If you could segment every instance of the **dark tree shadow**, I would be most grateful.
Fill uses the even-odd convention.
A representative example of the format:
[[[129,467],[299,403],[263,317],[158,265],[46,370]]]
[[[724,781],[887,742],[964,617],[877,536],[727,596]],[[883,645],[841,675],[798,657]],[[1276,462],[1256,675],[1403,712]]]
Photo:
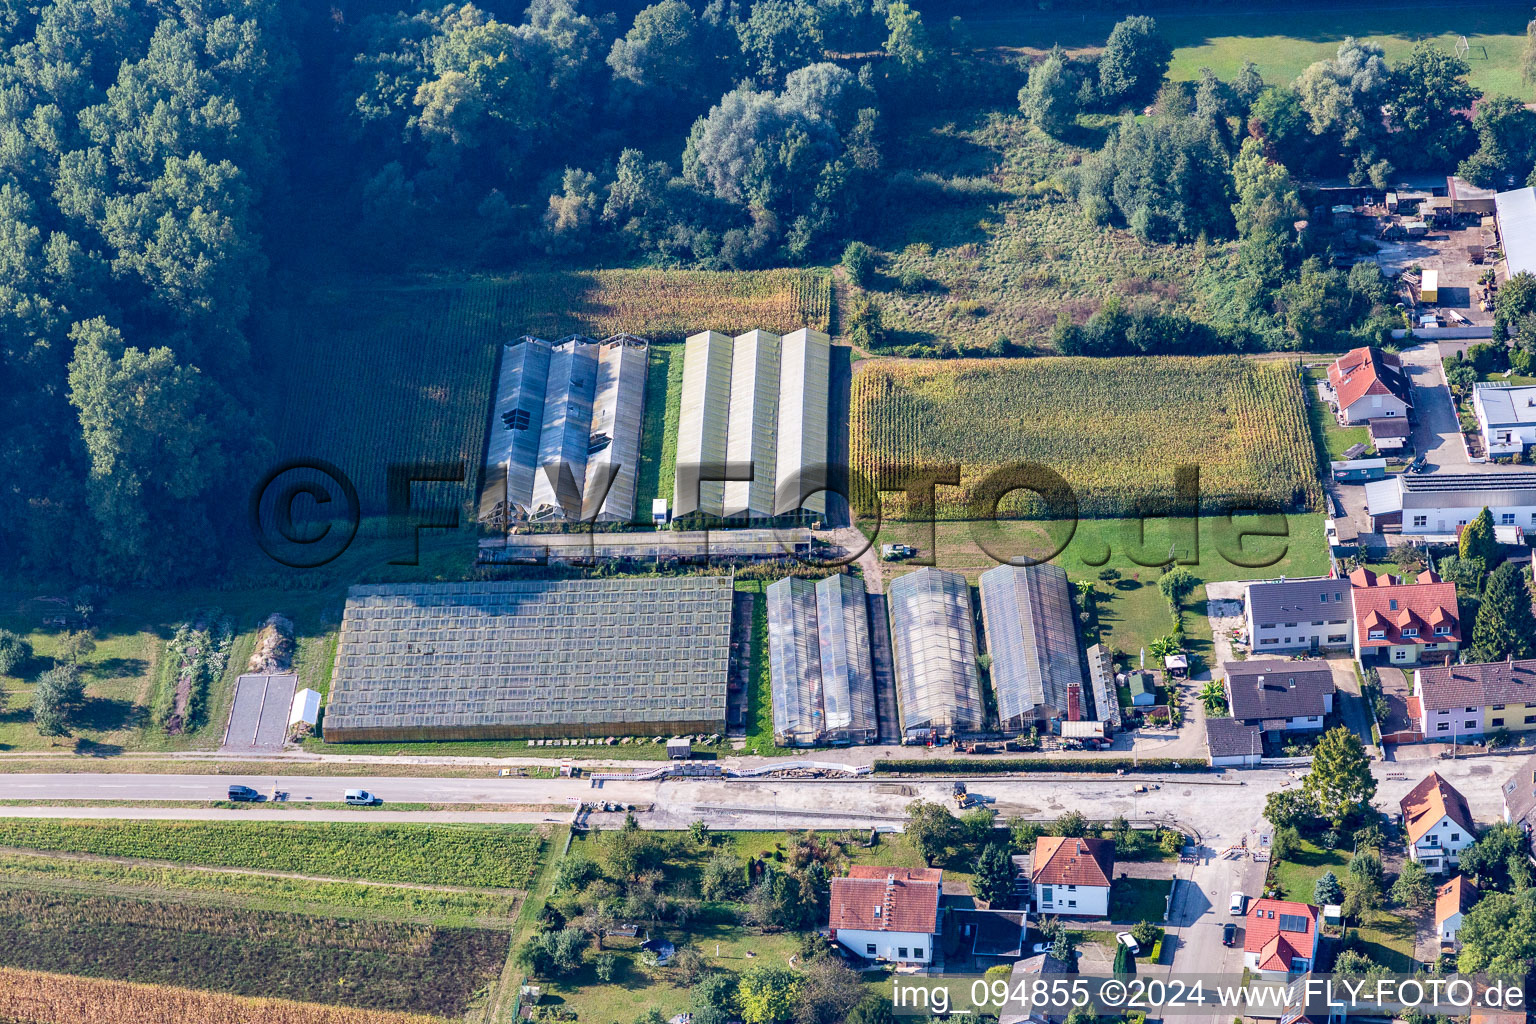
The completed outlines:
[[[125,657],[107,658],[91,664],[84,669],[93,677],[98,679],[115,678],[143,675],[148,667],[147,661],[141,658]]]
[[[71,724],[75,728],[103,732],[124,729],[137,722],[141,711],[133,702],[118,698],[88,697],[81,710],[72,717]]]

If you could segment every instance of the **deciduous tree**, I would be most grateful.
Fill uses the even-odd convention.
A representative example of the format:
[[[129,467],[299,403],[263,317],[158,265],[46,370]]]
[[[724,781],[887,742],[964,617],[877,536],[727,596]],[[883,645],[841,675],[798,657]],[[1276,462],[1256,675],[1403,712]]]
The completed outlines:
[[[1304,781],[1302,791],[1313,806],[1337,828],[1342,826],[1353,813],[1367,806],[1377,790],[1361,740],[1345,726],[1337,726],[1324,734],[1315,748],[1311,767]]]

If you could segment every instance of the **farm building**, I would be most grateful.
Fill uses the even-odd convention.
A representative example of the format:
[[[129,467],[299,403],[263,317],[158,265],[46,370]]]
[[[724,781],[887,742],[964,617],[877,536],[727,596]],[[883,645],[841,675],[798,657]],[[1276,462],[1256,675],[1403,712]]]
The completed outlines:
[[[896,578],[889,586],[889,611],[899,713],[904,739],[913,742],[949,738],[955,734],[978,731],[984,724],[984,703],[976,658],[977,644],[969,584],[963,575],[928,567]]]
[[[750,521],[782,517],[813,518],[825,513],[825,494],[820,490],[828,457],[828,387],[831,352],[828,335],[804,329],[781,336],[758,330],[733,338],[711,331],[692,336],[686,341],[678,432],[673,519],[692,515]],[[723,477],[725,464],[752,466],[752,480],[704,480],[707,476]]]
[[[1527,187],[1516,190],[1498,193],[1495,197],[1497,227],[1505,258],[1507,273],[1510,277],[1521,272],[1536,272],[1536,189]]]
[[[326,741],[433,740],[690,733],[724,731],[733,585],[731,576],[681,577],[353,586],[348,592],[324,726]]]
[[[1536,523],[1536,471],[1510,469],[1500,472],[1441,472],[1419,475],[1399,474],[1366,485],[1366,504],[1374,532],[1399,532],[1420,542],[1455,543],[1458,530],[1477,516],[1485,507],[1489,509],[1496,527],[1527,528]],[[1481,392],[1474,391],[1475,405]],[[1481,397],[1498,394],[1495,390]]]
[[[1450,201],[1451,212],[1456,215],[1486,215],[1495,213],[1495,190],[1476,186],[1459,177],[1453,176],[1447,178],[1447,196]]]
[[[1087,649],[1087,662],[1096,716],[1104,722],[1108,731],[1118,730],[1122,724],[1112,657],[1109,650],[1102,644],[1095,644]]]
[[[548,520],[627,522],[633,518],[648,357],[647,341],[621,334],[600,342],[576,335],[554,342],[526,336],[503,347],[488,438],[479,519],[490,524]]]
[[[768,639],[775,741],[780,747],[874,742],[878,735],[867,603],[861,582],[852,576],[841,574],[813,582],[789,576],[767,588]]]
[[[982,612],[992,664],[991,675],[1001,724],[1005,730],[1023,728],[1033,721],[1060,719],[1075,721],[1092,718],[1083,696],[1084,669],[1080,652],[1070,585],[1065,571],[1051,563],[1026,566],[1000,565],[982,574],[979,581]]]

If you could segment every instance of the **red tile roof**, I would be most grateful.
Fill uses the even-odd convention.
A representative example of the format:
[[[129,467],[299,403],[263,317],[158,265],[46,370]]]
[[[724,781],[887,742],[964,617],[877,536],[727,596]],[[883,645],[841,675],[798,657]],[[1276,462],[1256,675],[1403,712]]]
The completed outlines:
[[[1311,962],[1315,955],[1320,909],[1304,903],[1271,899],[1260,899],[1253,902],[1248,915],[1244,948],[1246,953],[1259,953],[1258,969],[1291,971],[1293,958],[1303,958]],[[1302,918],[1303,931],[1282,931],[1280,927],[1282,915]]]
[[[1031,881],[1036,884],[1057,885],[1084,885],[1104,887],[1110,886],[1114,868],[1114,844],[1112,840],[1043,836],[1038,838],[1033,857]]]
[[[1363,566],[1358,566],[1348,574],[1348,579],[1354,587],[1372,587],[1398,585],[1400,578],[1385,574],[1378,574]]]
[[[1400,359],[1395,354],[1385,353],[1373,348],[1365,347],[1349,351],[1329,366],[1328,375],[1341,409],[1347,409],[1361,398],[1370,395],[1393,395],[1411,407],[1411,394],[1402,370]]]
[[[1462,795],[1436,772],[1432,772],[1399,801],[1409,843],[1414,844],[1444,817],[1448,817],[1470,834],[1476,833],[1472,817]]]
[[[1478,891],[1467,879],[1465,875],[1458,875],[1438,888],[1435,906],[1435,921],[1437,928],[1454,914],[1465,912],[1477,901]]]
[[[829,923],[832,937],[836,937],[838,929],[911,933],[932,935],[938,932],[938,911],[943,872],[933,869],[874,868],[870,866],[855,866],[858,875],[831,878]]]
[[[1455,585],[1451,583],[1421,583],[1409,585],[1354,586],[1352,590],[1359,646],[1363,648],[1405,644],[1460,642],[1457,599]],[[1401,630],[1412,627],[1418,629],[1418,635],[1405,637]],[[1449,627],[1449,633],[1436,635],[1434,629],[1442,624]],[[1384,636],[1377,639],[1370,638],[1371,630],[1381,630]]]
[[[1423,708],[1433,711],[1445,711],[1453,708],[1480,707],[1502,704],[1536,704],[1536,659],[1465,665],[1431,666],[1419,670],[1418,683]]]

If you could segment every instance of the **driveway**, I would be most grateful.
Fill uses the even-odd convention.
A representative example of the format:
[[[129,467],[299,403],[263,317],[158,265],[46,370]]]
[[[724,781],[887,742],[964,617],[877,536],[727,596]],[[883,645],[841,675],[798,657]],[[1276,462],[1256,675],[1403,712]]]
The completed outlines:
[[[1464,470],[1471,464],[1460,435],[1459,423],[1444,379],[1439,348],[1436,343],[1425,343],[1400,352],[1404,368],[1413,386],[1413,445],[1416,453],[1427,455],[1430,467]]]

